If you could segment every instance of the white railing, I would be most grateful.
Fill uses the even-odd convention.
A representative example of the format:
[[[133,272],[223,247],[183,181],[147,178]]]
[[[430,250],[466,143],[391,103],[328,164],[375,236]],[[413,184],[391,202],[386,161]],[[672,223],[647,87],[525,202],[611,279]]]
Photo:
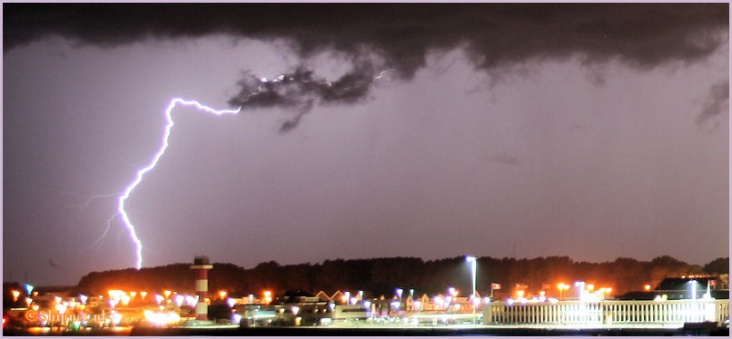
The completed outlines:
[[[715,322],[719,324],[729,319],[729,300],[678,300],[656,301],[628,301],[607,300],[598,302],[565,301],[554,303],[519,303],[509,304],[502,302],[494,302],[484,307],[484,324],[551,324],[603,326],[608,325],[639,324],[678,325],[682,327],[684,323],[695,322]]]

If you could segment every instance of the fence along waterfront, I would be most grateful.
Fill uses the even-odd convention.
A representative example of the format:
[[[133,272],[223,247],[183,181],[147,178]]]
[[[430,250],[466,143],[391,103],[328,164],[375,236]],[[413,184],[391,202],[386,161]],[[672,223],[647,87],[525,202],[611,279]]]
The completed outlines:
[[[484,324],[491,325],[511,324],[564,325],[604,326],[615,325],[663,325],[668,326],[677,325],[681,327],[684,323],[699,322],[715,322],[720,324],[729,318],[729,300],[677,300],[655,301],[628,301],[606,300],[597,302],[567,301],[552,303],[516,303],[494,302],[484,307]]]

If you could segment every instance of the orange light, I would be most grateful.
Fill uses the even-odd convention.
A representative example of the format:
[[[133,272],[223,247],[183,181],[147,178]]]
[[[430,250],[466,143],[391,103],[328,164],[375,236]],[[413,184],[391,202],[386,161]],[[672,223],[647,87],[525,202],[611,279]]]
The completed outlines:
[[[644,287],[645,292],[646,291],[650,291],[651,287],[651,286],[650,284],[646,284]]]
[[[272,292],[270,291],[264,291],[264,302],[268,304],[272,301],[271,294],[272,296]]]
[[[120,290],[110,290],[109,289],[108,294],[110,298],[115,299],[119,301],[122,297],[122,296],[126,294],[124,291]]]
[[[226,291],[222,290],[220,291],[219,292],[220,299],[224,299],[226,297],[227,293]]]

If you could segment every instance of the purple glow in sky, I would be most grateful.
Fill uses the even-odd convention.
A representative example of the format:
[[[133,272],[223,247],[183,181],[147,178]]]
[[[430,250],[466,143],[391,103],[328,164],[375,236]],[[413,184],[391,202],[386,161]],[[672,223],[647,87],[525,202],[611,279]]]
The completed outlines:
[[[137,247],[125,225],[116,216],[119,196],[160,147],[167,106],[174,97],[196,100],[209,107],[242,111],[238,114],[214,115],[180,104],[170,112],[175,122],[166,153],[127,199],[125,208],[141,242],[145,267],[190,261],[197,254],[249,268],[265,260],[291,264],[337,259],[407,256],[435,259],[467,254],[498,257],[519,257],[567,255],[577,261],[610,261],[620,256],[646,260],[665,254],[696,265],[729,255],[728,4],[547,4],[381,5],[172,4],[156,5],[4,4],[3,105],[3,260],[5,281],[28,278],[35,284],[74,284],[88,272],[135,267]]]

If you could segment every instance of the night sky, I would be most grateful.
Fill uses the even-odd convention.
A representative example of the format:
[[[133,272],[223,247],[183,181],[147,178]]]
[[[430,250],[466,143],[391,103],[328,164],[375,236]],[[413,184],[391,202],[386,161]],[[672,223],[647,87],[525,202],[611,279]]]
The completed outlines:
[[[178,96],[218,109],[242,109],[238,114],[216,115],[182,105],[171,111],[175,124],[165,154],[130,195],[125,208],[142,244],[143,268],[192,261],[197,254],[249,268],[271,259],[281,264],[317,263],[323,260],[407,256],[429,260],[465,255],[526,258],[566,255],[577,261],[603,262],[623,256],[645,261],[664,254],[698,265],[729,254],[729,33],[729,4],[501,4],[429,5],[127,4],[3,4],[3,280],[40,284],[74,284],[88,272],[134,267],[136,246],[117,212],[118,199],[139,168],[149,163],[162,142],[166,106]]]

